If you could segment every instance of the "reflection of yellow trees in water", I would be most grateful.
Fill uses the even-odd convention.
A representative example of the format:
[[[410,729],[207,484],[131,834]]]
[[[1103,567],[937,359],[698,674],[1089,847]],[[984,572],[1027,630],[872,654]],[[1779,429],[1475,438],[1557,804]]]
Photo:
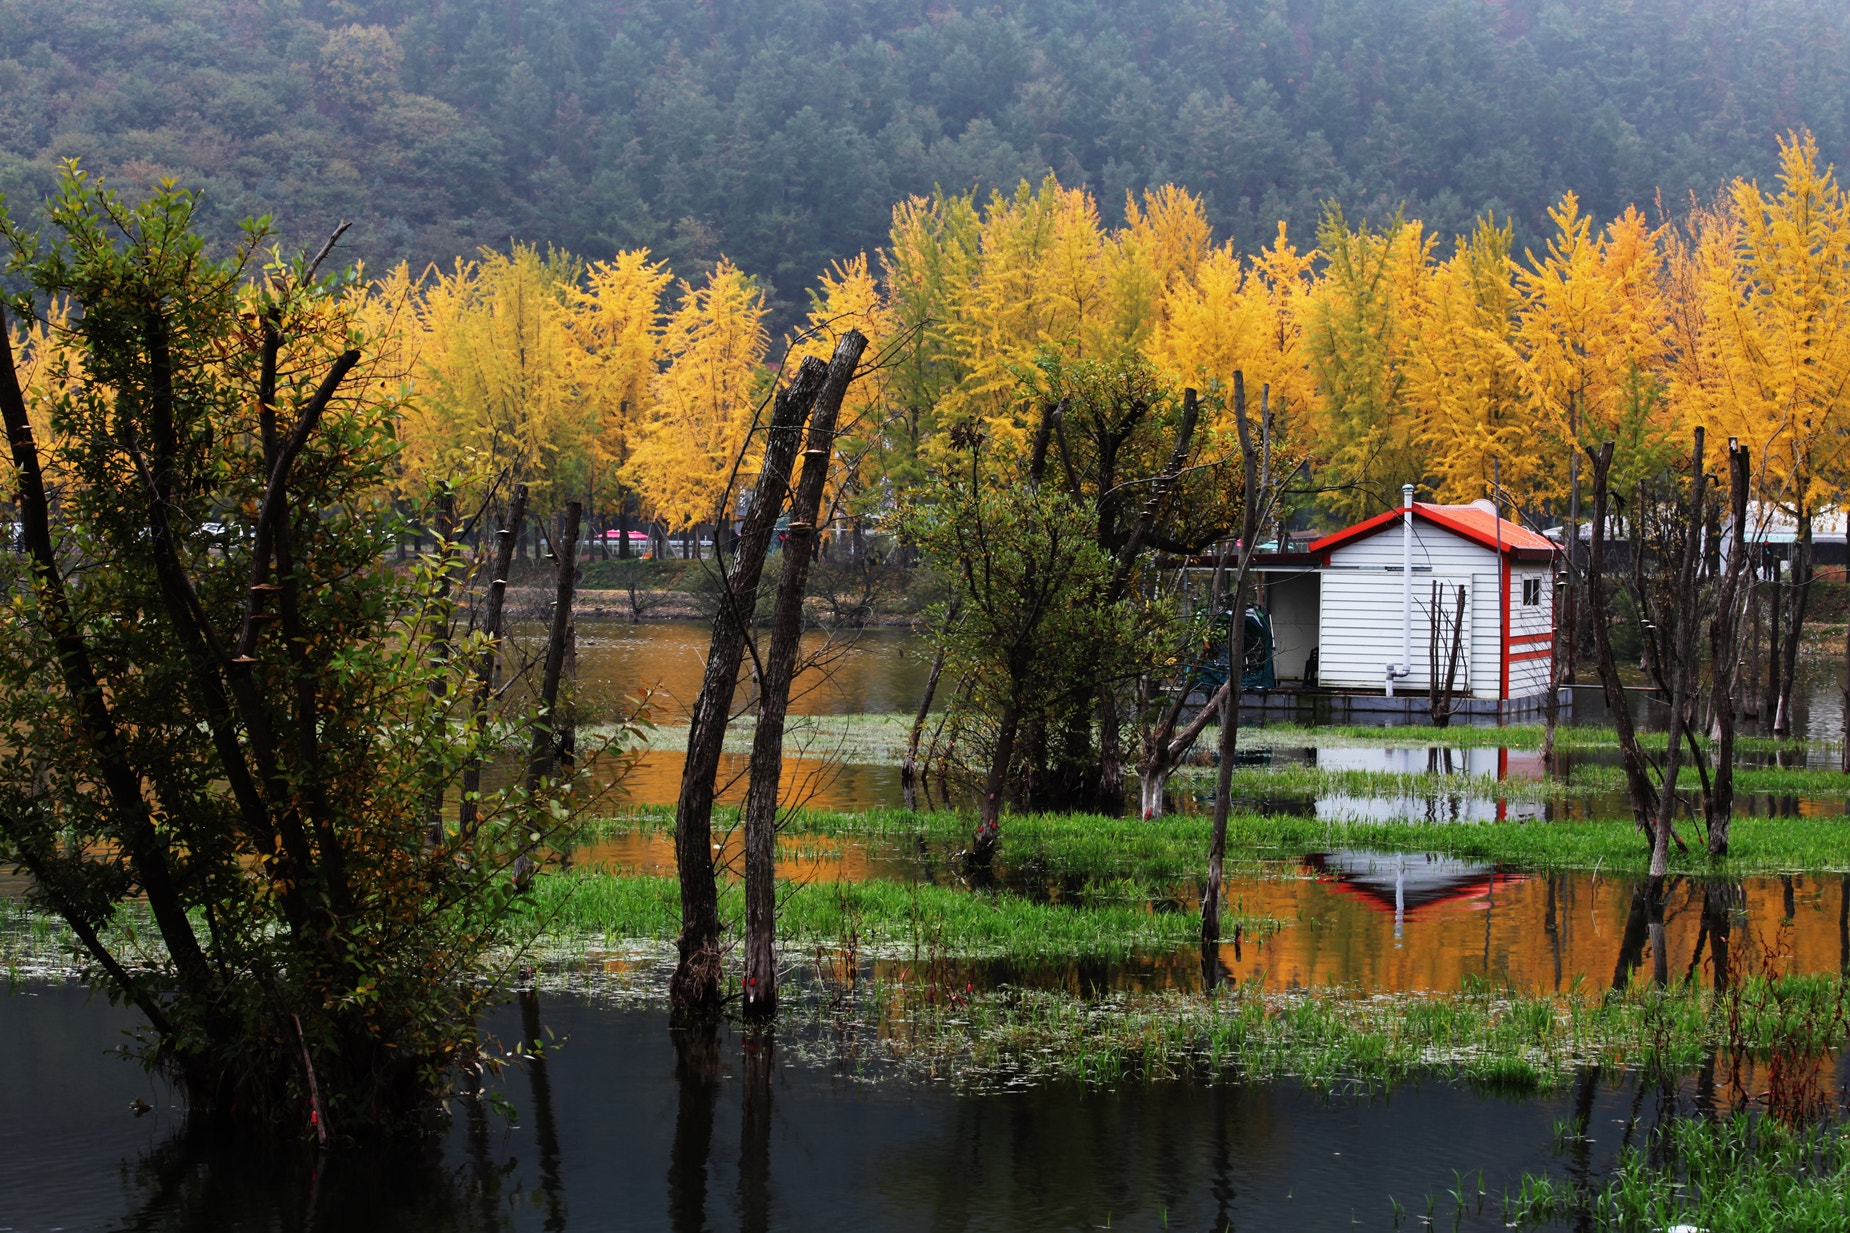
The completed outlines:
[[[1392,902],[1381,902],[1329,877],[1300,882],[1250,881],[1228,897],[1231,908],[1246,915],[1297,922],[1260,945],[1222,946],[1223,960],[1238,979],[1260,977],[1268,987],[1350,986],[1365,990],[1452,990],[1478,979],[1530,991],[1569,990],[1577,980],[1590,989],[1652,978],[1656,957],[1645,944],[1626,954],[1627,923],[1632,914],[1633,882],[1581,874],[1486,876],[1461,894],[1404,914],[1398,939]],[[1762,971],[1775,974],[1842,970],[1850,956],[1845,930],[1843,877],[1796,875],[1789,879],[1749,879],[1730,935],[1735,973]],[[1665,906],[1665,968],[1673,981],[1693,974],[1704,985],[1712,978],[1711,950],[1696,951],[1702,930],[1703,887],[1684,880],[1667,890]]]
[[[1240,919],[1285,921],[1278,932],[1224,943],[1221,958],[1235,978],[1275,989],[1338,987],[1364,992],[1455,991],[1480,981],[1533,993],[1600,990],[1649,982],[1657,966],[1642,916],[1634,918],[1634,882],[1582,874],[1512,875],[1484,871],[1482,878],[1461,880],[1454,894],[1403,911],[1397,938],[1394,905],[1332,875],[1229,878],[1227,908]],[[1850,916],[1846,912],[1846,877],[1834,874],[1750,879],[1743,885],[1730,918],[1726,945],[1732,977],[1850,971]],[[1116,963],[1082,960],[1017,970],[1003,961],[947,961],[962,978],[981,985],[1012,978],[1085,997],[1109,989],[1144,993],[1199,985],[1199,959],[1191,952]],[[786,834],[779,839],[778,877],[799,881],[829,882],[915,877],[918,857],[889,846],[837,836]],[[1671,982],[1692,979],[1706,988],[1714,979],[1714,941],[1703,923],[1704,887],[1682,880],[1667,890],[1664,907],[1665,971]],[[672,838],[665,833],[628,831],[575,851],[573,863],[634,875],[673,874]],[[723,868],[736,866],[738,836],[728,835],[717,857]],[[908,965],[894,963],[889,974],[903,978]]]

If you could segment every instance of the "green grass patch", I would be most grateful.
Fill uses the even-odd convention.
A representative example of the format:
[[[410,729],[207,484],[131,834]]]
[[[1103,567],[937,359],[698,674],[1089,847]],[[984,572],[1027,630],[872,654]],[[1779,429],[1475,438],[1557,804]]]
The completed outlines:
[[[1346,822],[1287,815],[1239,813],[1229,819],[1229,857],[1233,862],[1296,860],[1311,852],[1347,848],[1443,855],[1521,870],[1596,870],[1617,874],[1646,874],[1650,853],[1630,819],[1541,822]],[[1149,820],[1088,814],[1005,814],[1001,830],[1001,860],[1012,870],[1033,866],[1055,876],[1127,879],[1149,888],[1201,876],[1210,834],[1210,819],[1203,814],[1172,814]],[[1850,816],[1785,818],[1736,817],[1729,857],[1711,861],[1703,847],[1700,823],[1679,823],[1691,850],[1671,853],[1671,872],[1695,876],[1739,877],[1752,874],[1850,872]],[[969,815],[948,812],[806,810],[793,814],[786,828],[793,832],[953,847],[968,844],[973,823]],[[639,809],[601,825],[611,829],[671,829],[671,809]]]
[[[1093,887],[1081,905],[1037,903],[1009,894],[978,892],[956,887],[880,882],[850,883],[781,883],[778,918],[779,942],[801,948],[831,946],[878,954],[1002,958],[1030,962],[1084,958],[1118,960],[1137,954],[1168,953],[1197,943],[1200,917],[1195,911],[1153,911],[1141,887],[1125,886],[1115,900],[1110,886]],[[680,929],[679,881],[669,876],[621,877],[581,870],[546,877],[537,882],[533,905],[548,934],[600,939],[608,943],[672,939]],[[734,882],[721,890],[721,918],[737,922],[743,918],[742,891]],[[1229,932],[1237,920],[1249,934],[1275,931],[1277,923],[1228,915],[1223,918]]]
[[[1578,1187],[1564,1178],[1530,1174],[1504,1206],[1507,1221],[1518,1228],[1580,1219],[1575,1227],[1602,1230],[1698,1229],[1744,1233],[1763,1230],[1814,1233],[1850,1230],[1850,1126],[1821,1124],[1795,1128],[1769,1117],[1740,1114],[1715,1120],[1679,1116],[1658,1127],[1644,1146],[1626,1147],[1614,1174],[1596,1186]]]

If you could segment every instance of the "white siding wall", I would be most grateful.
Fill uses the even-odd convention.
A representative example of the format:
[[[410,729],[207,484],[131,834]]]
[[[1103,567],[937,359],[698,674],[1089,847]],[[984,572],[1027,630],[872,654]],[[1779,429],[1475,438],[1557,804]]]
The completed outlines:
[[[1364,540],[1333,551],[1324,576],[1320,618],[1320,679],[1331,686],[1354,688],[1381,688],[1386,664],[1402,657],[1402,531],[1394,526]],[[1471,696],[1484,699],[1497,699],[1501,685],[1501,573],[1495,551],[1416,519],[1414,526],[1414,620],[1413,675],[1399,683],[1406,689],[1424,691],[1430,688],[1426,645],[1430,626],[1428,611],[1432,580],[1469,586],[1466,665]],[[1547,563],[1515,562],[1511,567],[1509,605],[1512,638],[1549,631],[1552,623],[1552,573]],[[1547,691],[1549,660],[1544,657],[1510,664],[1509,698],[1529,697]],[[1524,578],[1541,579],[1541,603],[1527,607],[1521,603]],[[1548,641],[1513,642],[1511,654],[1544,649]]]
[[[1393,574],[1380,570],[1327,570],[1323,573],[1320,618],[1319,683],[1335,687],[1378,689],[1385,684],[1385,664],[1400,661],[1404,650],[1402,615],[1406,604],[1398,566]],[[1445,613],[1449,622],[1458,585],[1468,589],[1458,685],[1474,680],[1476,608],[1471,599],[1474,584],[1468,575],[1422,573],[1415,570],[1414,579],[1411,675],[1396,680],[1396,690],[1424,692],[1430,688],[1429,644],[1431,629],[1430,600],[1435,577],[1447,597]],[[1450,652],[1446,643],[1441,654]]]
[[[1510,607],[1511,621],[1511,656],[1549,649],[1552,638],[1520,641],[1524,635],[1547,634],[1551,632],[1553,618],[1552,571],[1547,563],[1515,562],[1512,567]],[[1551,659],[1546,656],[1511,662],[1509,697],[1522,698],[1547,694]],[[1540,602],[1532,606],[1523,605],[1523,579],[1540,579]]]

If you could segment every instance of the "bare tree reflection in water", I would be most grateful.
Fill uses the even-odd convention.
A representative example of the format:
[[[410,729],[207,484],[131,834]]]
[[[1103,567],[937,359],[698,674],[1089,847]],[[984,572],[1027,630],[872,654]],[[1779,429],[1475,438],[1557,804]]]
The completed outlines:
[[[1703,905],[1699,931],[1685,980],[1694,980],[1701,963],[1705,941],[1707,945],[1713,986],[1717,991],[1727,990],[1731,981],[1731,930],[1734,917],[1744,903],[1744,890],[1740,883],[1710,882],[1702,886]]]
[[[110,1227],[137,1233],[193,1233],[197,1230],[258,1229],[306,1233],[363,1228],[389,1233],[498,1233],[512,1228],[499,1201],[505,1168],[478,1179],[471,1170],[445,1168],[435,1140],[370,1152],[319,1153],[309,1148],[266,1148],[199,1117],[141,1158],[131,1175],[144,1200]]]
[[[561,1157],[547,1061],[547,1043],[542,1036],[537,992],[529,987],[518,994],[527,1057],[525,1067],[529,1079],[534,1108],[535,1132],[540,1155],[541,1190],[545,1212],[544,1227],[550,1233],[555,1233],[566,1228],[566,1210],[560,1173]]]
[[[1653,963],[1653,983],[1661,989],[1668,985],[1668,950],[1666,939],[1664,909],[1670,886],[1661,882],[1647,885],[1648,931]]]
[[[743,1078],[739,1190],[740,1221],[742,1233],[766,1233],[770,1226],[770,1146],[775,1035],[769,1029],[748,1031],[743,1040]]]
[[[678,1090],[678,1105],[667,1180],[669,1223],[675,1233],[704,1233],[708,1225],[706,1212],[708,1169],[718,1095],[719,1038],[716,1020],[693,1018],[669,1031],[675,1050],[675,1077]]]
[[[1839,924],[1840,958],[1840,970],[1846,974],[1850,974],[1850,873],[1842,877],[1840,889]]]
[[[1613,989],[1621,991],[1629,987],[1632,975],[1642,961],[1643,951],[1649,935],[1648,913],[1650,896],[1645,883],[1641,881],[1634,885],[1631,900],[1612,983]]]
[[[1210,1189],[1215,1201],[1215,1214],[1212,1228],[1217,1231],[1232,1228],[1231,1208],[1236,1198],[1236,1190],[1232,1182],[1230,1162],[1231,1147],[1228,1137],[1227,1089],[1225,1083],[1215,1083],[1210,1090],[1209,1097],[1213,1128],[1211,1169],[1212,1179]]]
[[[1578,1068],[1574,1088],[1572,1134],[1568,1141],[1568,1158],[1567,1173],[1577,1192],[1586,1193],[1596,1181],[1592,1158],[1593,1141],[1590,1132],[1596,1099],[1600,1091],[1601,1068],[1597,1064]],[[1589,1233],[1593,1226],[1591,1212],[1584,1209],[1578,1213],[1575,1228],[1576,1233]]]

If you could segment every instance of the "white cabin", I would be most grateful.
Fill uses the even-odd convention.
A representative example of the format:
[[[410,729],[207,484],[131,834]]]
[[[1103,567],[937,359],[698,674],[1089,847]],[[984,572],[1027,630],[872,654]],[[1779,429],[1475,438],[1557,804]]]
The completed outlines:
[[[1411,503],[1312,542],[1304,553],[1267,554],[1255,563],[1265,583],[1265,601],[1273,624],[1275,672],[1280,690],[1315,689],[1426,696],[1432,688],[1429,653],[1434,587],[1437,583],[1448,632],[1461,588],[1464,593],[1464,620],[1454,693],[1502,709],[1505,701],[1540,703],[1548,691],[1554,620],[1553,569],[1557,548],[1549,539],[1500,516],[1489,501],[1465,505]],[[1451,641],[1441,643],[1440,674],[1443,681]],[[1404,566],[1410,555],[1412,585],[1409,603]]]

